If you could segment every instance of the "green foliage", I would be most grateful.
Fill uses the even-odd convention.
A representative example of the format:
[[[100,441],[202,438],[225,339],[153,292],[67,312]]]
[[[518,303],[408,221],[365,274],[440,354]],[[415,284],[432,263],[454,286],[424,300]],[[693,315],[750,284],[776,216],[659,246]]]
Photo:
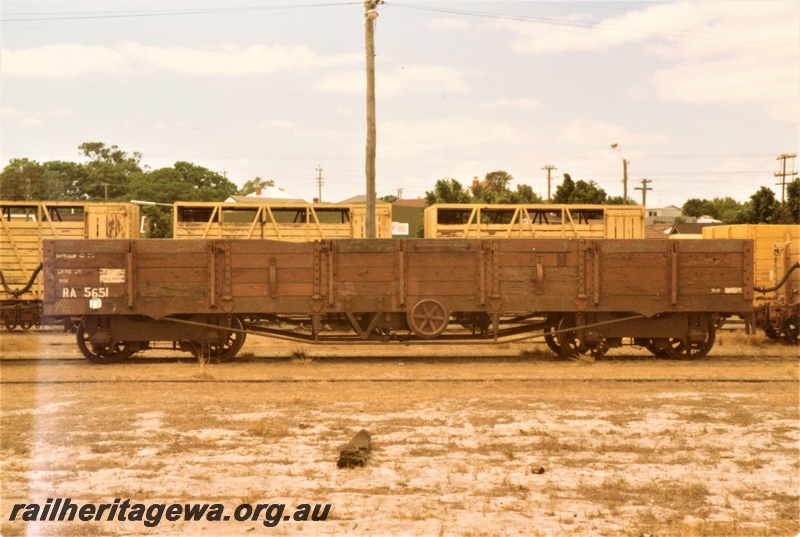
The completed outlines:
[[[255,178],[245,182],[243,186],[240,188],[236,194],[241,195],[247,195],[255,192],[258,187],[274,187],[275,185],[273,179],[265,180],[260,177]]]
[[[179,201],[222,201],[237,192],[236,185],[218,173],[188,162],[178,161],[173,167],[147,171],[140,166],[141,154],[137,153],[130,155],[113,145],[109,146],[99,142],[90,142],[79,145],[82,154],[90,160],[84,163],[55,161],[40,163],[26,159],[13,159],[0,173],[0,198],[7,200],[70,200],[91,201],[108,200],[139,200],[169,204]],[[142,214],[147,216],[148,227],[146,237],[170,237],[172,233],[171,207],[147,206],[142,208]],[[272,185],[272,181],[264,181],[263,185]]]
[[[556,189],[553,199],[553,203],[570,204],[604,204],[608,194],[592,180],[588,182],[581,180],[575,182],[568,173],[565,173],[563,182]]]
[[[379,196],[378,201],[379,201],[387,203],[393,203],[397,201],[398,201],[398,197],[394,195],[388,195],[380,197]]]
[[[541,199],[529,185],[519,184],[513,192],[508,187],[509,183],[513,180],[513,176],[502,170],[486,173],[485,182],[471,186],[469,190],[465,190],[456,179],[444,179],[437,181],[434,191],[426,192],[426,204],[431,205],[435,203],[469,203],[492,204],[521,204],[542,203]]]
[[[756,224],[761,223],[774,224],[779,222],[780,212],[780,203],[776,198],[774,193],[771,189],[762,186],[756,193],[751,196],[750,202],[746,204],[743,212],[742,217],[738,223],[747,223]]]
[[[141,174],[143,169],[139,165],[141,158],[141,153],[134,153],[130,156],[115,145],[108,147],[99,141],[80,144],[79,148],[89,160],[84,166],[86,173],[78,177],[74,190],[82,195],[81,199],[94,200],[124,200],[129,187],[129,183],[132,178]]]
[[[800,179],[796,179],[786,185],[786,204],[784,210],[784,223],[789,224],[800,224]]]
[[[487,173],[485,177],[486,189],[491,191],[497,194],[501,194],[509,191],[508,186],[513,179],[513,177],[507,172],[500,170]]]
[[[455,204],[472,202],[472,197],[465,191],[460,183],[456,179],[441,179],[437,181],[433,191],[426,191],[426,205],[431,205],[439,203],[446,203]]]
[[[12,159],[0,175],[0,199],[17,201],[16,200],[40,199],[41,194],[45,187],[45,174],[44,167],[37,162],[26,159]]]
[[[723,198],[715,198],[712,200],[693,198],[686,201],[682,207],[686,215],[694,217],[707,216],[717,219],[729,224],[735,223],[742,218],[742,213],[744,210],[744,205],[729,197]]]

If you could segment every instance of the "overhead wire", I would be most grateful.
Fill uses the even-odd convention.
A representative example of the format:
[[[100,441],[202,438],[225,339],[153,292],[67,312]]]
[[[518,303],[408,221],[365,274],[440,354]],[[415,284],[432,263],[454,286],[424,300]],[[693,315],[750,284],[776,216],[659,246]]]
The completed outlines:
[[[210,8],[202,8],[135,11],[114,11],[89,13],[81,12],[48,12],[39,14],[23,13],[0,14],[0,22],[30,22],[98,19],[113,19],[164,17],[211,14],[228,14],[315,8],[354,5],[359,5],[363,2],[353,1],[349,2],[337,2],[304,4],[300,3],[264,6]]]
[[[633,33],[671,37],[691,38],[768,46],[786,46],[797,47],[800,39],[787,37],[765,36],[744,36],[735,34],[694,30],[673,30],[608,22],[604,21],[594,22],[525,15],[517,15],[449,8],[402,2],[398,1],[391,4],[393,8],[446,14],[488,19],[526,22],[569,27],[593,29],[606,28]]]

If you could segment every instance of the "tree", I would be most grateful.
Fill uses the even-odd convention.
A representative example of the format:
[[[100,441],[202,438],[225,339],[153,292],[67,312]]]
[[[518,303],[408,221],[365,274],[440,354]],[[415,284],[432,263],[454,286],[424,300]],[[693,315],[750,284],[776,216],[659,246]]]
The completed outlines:
[[[709,216],[727,223],[735,223],[743,210],[743,205],[729,196],[724,198],[715,198],[712,200],[693,198],[689,199],[683,204],[682,208],[686,215],[694,217]]]
[[[378,201],[379,201],[387,203],[393,203],[397,201],[398,201],[398,197],[394,195],[388,195],[380,197],[379,196]]]
[[[21,200],[42,200],[47,191],[45,185],[45,169],[40,163],[24,158],[22,159],[12,159],[0,174],[0,199],[16,201]]]
[[[588,182],[581,180],[574,182],[569,174],[565,173],[563,183],[557,187],[553,200],[554,203],[571,204],[602,204],[606,201],[607,193],[592,180]]]
[[[514,192],[506,191],[500,195],[497,201],[502,204],[536,204],[543,203],[541,197],[537,195],[529,185],[523,184],[518,184]]]
[[[752,195],[746,209],[743,213],[743,223],[750,223],[755,224],[762,223],[773,224],[778,222],[780,211],[780,203],[776,200],[774,192],[770,189],[762,186],[756,193]]]
[[[497,194],[501,194],[505,192],[509,191],[508,185],[513,180],[513,176],[507,172],[500,170],[496,171],[490,172],[485,175],[486,189],[491,191]]]
[[[787,224],[800,224],[800,179],[795,179],[786,185],[786,205],[784,209],[784,222]]]
[[[256,191],[260,187],[275,187],[274,180],[270,179],[269,180],[265,180],[260,177],[256,177],[253,179],[245,182],[243,186],[238,190],[237,195],[247,195],[252,193]]]
[[[142,169],[139,164],[142,154],[135,152],[131,157],[115,145],[108,147],[102,142],[87,142],[78,146],[84,156],[90,159],[85,165],[86,175],[81,178],[81,183],[76,186],[76,191],[80,198],[90,200],[124,199],[127,194],[131,177],[142,173]]]
[[[464,190],[462,186],[457,180],[451,178],[437,180],[434,190],[426,192],[426,204],[427,206],[439,203],[449,203],[453,204],[464,203],[471,203],[472,197]]]
[[[559,203],[563,204],[570,203],[569,200],[575,188],[575,184],[571,177],[568,173],[564,173],[562,184],[557,187],[552,199],[553,203]]]
[[[691,198],[683,204],[682,209],[687,216],[698,217],[705,215],[716,217],[713,213],[715,212],[714,207],[712,202],[706,199]]]
[[[179,161],[171,168],[162,168],[146,173],[139,174],[131,179],[128,198],[161,203],[172,204],[176,201],[223,201],[237,191],[235,184],[217,173],[191,163]],[[172,236],[172,220],[169,207],[151,206],[142,208],[142,212],[148,217],[148,227],[145,236],[153,238],[166,238]]]

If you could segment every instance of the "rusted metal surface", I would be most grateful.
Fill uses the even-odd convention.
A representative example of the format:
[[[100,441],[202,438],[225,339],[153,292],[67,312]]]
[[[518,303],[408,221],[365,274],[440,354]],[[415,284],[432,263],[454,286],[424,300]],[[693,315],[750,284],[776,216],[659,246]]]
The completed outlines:
[[[41,278],[37,278],[37,270],[42,260],[42,241],[48,239],[100,239],[117,238],[130,239],[139,237],[139,207],[128,203],[13,201],[0,201],[0,282],[0,302],[2,306],[2,317],[0,321],[7,328],[12,329],[18,325],[27,328],[40,322],[39,308],[42,297]]]
[[[623,338],[642,338],[661,351],[673,339],[689,344],[693,341],[707,353],[709,334],[720,315],[748,315],[752,310],[752,242],[746,240],[688,241],[580,239],[450,240],[403,239],[395,240],[332,240],[310,243],[223,240],[121,241],[45,241],[45,312],[49,315],[109,318],[109,327],[96,328],[96,342],[141,341],[165,337],[163,326],[156,328],[159,319],[177,318],[236,329],[237,320],[247,319],[248,329],[258,321],[304,319],[312,340],[323,338],[322,326],[344,326],[356,339],[435,339],[441,337],[495,338],[535,327],[549,332],[556,346],[572,354],[618,346]],[[212,336],[182,333],[183,327],[173,326],[174,339],[213,344],[227,337],[224,329],[211,329]],[[596,324],[602,329],[584,330],[585,326]],[[455,328],[471,330],[457,335]],[[136,316],[138,324],[127,320]]]

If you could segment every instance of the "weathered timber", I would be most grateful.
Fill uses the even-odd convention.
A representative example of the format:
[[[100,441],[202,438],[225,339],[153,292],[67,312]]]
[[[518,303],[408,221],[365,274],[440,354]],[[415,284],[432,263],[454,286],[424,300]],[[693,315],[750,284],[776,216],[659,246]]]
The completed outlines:
[[[358,432],[340,452],[340,456],[336,466],[342,468],[346,467],[351,468],[358,466],[364,466],[371,453],[371,435],[367,430],[363,429]]]

